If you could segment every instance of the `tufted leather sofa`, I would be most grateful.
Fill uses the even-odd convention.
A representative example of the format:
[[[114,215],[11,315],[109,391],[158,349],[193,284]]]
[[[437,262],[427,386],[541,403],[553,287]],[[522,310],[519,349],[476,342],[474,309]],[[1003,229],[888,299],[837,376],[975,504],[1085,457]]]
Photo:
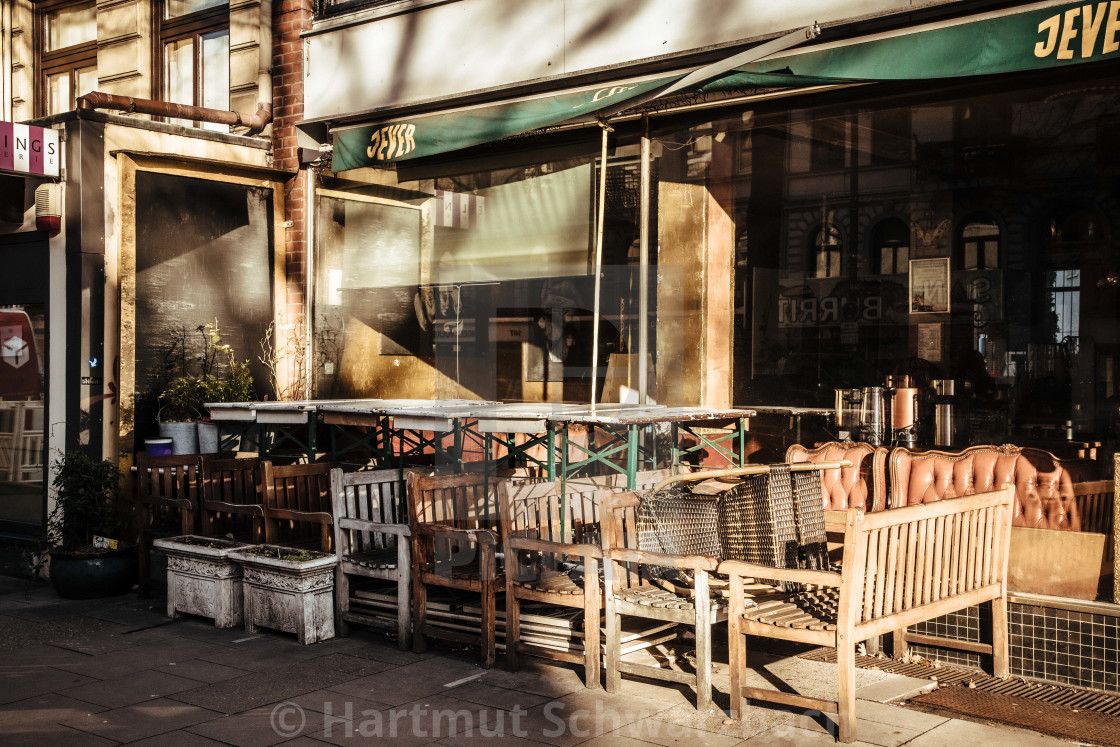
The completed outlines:
[[[869,443],[839,442],[829,442],[812,449],[795,443],[787,449],[785,460],[788,463],[848,460],[854,465],[848,468],[820,470],[824,511],[842,511],[852,507],[862,508],[868,512],[881,510],[886,507],[885,467],[888,449],[872,447]]]
[[[1006,482],[1013,484],[1017,492],[1013,526],[1079,531],[1080,523],[1071,475],[1052,454],[1036,449],[1024,450],[1012,445],[994,446],[973,446],[959,452],[930,451],[914,452],[900,447],[892,450],[889,457],[889,507],[898,507],[963,496],[995,489]]]

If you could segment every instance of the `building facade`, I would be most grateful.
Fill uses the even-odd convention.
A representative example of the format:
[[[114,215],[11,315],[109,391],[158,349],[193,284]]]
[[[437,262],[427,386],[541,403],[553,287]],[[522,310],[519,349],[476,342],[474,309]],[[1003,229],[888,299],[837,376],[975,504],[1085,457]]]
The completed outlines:
[[[292,127],[301,116],[303,68],[299,33],[310,20],[310,5],[276,2],[227,3],[213,0],[105,2],[89,0],[35,3],[3,2],[3,70],[0,80],[0,120],[16,123],[15,144],[24,125],[54,133],[59,150],[58,169],[49,177],[9,170],[4,175],[0,252],[7,268],[0,289],[4,336],[13,352],[0,367],[0,448],[3,463],[0,532],[15,536],[36,536],[47,510],[51,463],[66,450],[81,448],[96,456],[118,457],[125,468],[145,438],[156,436],[160,388],[172,372],[193,366],[205,345],[202,329],[216,323],[238,359],[250,361],[262,395],[269,394],[269,373],[261,362],[260,342],[271,329],[297,318],[302,309],[302,195]]]

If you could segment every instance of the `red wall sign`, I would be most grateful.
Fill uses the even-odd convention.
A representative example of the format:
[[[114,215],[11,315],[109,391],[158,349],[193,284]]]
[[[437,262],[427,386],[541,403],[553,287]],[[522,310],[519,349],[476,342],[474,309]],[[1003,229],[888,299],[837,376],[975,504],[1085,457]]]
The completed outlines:
[[[0,122],[0,171],[15,173],[58,177],[60,173],[60,152],[59,135],[57,130],[9,122]]]

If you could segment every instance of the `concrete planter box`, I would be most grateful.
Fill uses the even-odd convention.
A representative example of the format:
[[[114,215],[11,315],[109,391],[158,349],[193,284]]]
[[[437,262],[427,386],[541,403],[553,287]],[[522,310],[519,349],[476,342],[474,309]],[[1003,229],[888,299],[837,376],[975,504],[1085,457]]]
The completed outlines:
[[[244,626],[246,631],[255,632],[258,626],[296,634],[301,645],[334,638],[334,573],[338,558],[333,554],[310,552],[311,560],[288,560],[282,556],[300,554],[307,551],[273,545],[258,545],[233,551],[231,555],[243,568]]]
[[[250,546],[246,543],[223,539],[187,535],[178,537],[154,540],[153,545],[167,554],[168,562],[167,593],[168,617],[177,618],[184,612],[211,618],[219,629],[242,625],[243,608],[242,569],[230,556],[233,550]]]

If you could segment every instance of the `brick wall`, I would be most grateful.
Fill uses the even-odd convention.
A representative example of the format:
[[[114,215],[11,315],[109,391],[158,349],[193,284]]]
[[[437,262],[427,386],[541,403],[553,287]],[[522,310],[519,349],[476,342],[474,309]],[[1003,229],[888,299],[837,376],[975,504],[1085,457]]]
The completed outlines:
[[[290,224],[285,230],[287,289],[282,309],[287,322],[305,323],[306,253],[311,250],[305,228],[306,170],[299,170],[298,153],[294,124],[303,118],[303,87],[305,58],[300,33],[310,28],[312,16],[312,0],[276,0],[274,7],[273,28],[274,39],[273,60],[274,108],[273,135],[275,166],[282,170],[299,174],[288,181],[285,188],[285,218]]]

